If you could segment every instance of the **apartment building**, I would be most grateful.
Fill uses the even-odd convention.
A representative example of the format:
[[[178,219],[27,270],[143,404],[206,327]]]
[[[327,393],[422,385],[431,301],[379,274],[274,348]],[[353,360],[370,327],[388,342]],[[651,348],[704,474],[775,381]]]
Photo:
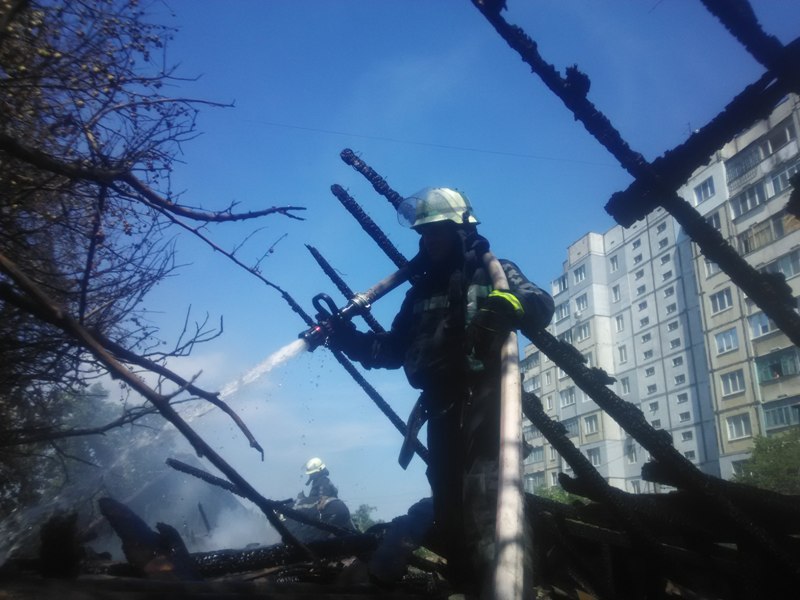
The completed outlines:
[[[797,349],[750,299],[746,297],[714,263],[706,260],[692,244],[711,386],[721,475],[728,479],[749,456],[754,435],[769,435],[799,422],[800,394],[800,357]],[[699,169],[681,191],[744,258],[759,271],[783,273],[797,298],[800,292],[800,221],[785,211],[790,192],[789,178],[800,169],[797,135],[800,125],[800,101],[797,96],[790,96],[777,106],[771,115],[727,144],[708,166]]]
[[[561,274],[551,283],[556,310],[550,332],[577,347],[591,366],[599,366],[616,378],[613,388],[620,397],[637,405],[654,428],[670,431],[676,448],[705,472],[728,478],[749,454],[754,434],[768,434],[798,422],[800,358],[796,349],[714,263],[707,262],[670,215],[660,208],[627,229],[617,226],[603,234],[589,233],[569,246]],[[784,273],[798,294],[800,283],[791,279],[800,272],[800,226],[783,210],[789,193],[788,179],[800,165],[797,144],[800,104],[794,95],[778,105],[772,115],[727,144],[678,191],[681,196],[692,202],[756,268]],[[548,414],[563,423],[573,441],[613,486],[635,492],[654,490],[640,478],[641,466],[649,458],[644,450],[595,405],[565,374],[530,345],[521,364],[525,389],[539,394]],[[533,450],[525,461],[526,489],[557,484],[558,473],[570,469],[530,423],[524,432]]]

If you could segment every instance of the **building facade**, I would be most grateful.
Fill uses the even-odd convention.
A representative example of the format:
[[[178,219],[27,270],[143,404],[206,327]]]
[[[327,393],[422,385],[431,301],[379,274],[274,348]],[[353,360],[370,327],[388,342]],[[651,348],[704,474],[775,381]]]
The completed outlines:
[[[653,427],[670,431],[676,448],[706,473],[728,477],[748,457],[754,435],[771,433],[798,422],[800,397],[800,358],[795,347],[729,279],[716,265],[706,260],[670,215],[660,208],[628,228],[617,226],[602,234],[589,233],[569,246],[561,274],[551,283],[556,309],[550,332],[575,346],[586,358],[589,365],[601,367],[615,378],[615,393],[638,406]],[[800,166],[796,131],[800,125],[800,101],[793,95],[777,106],[773,114],[726,145],[679,190],[756,268],[783,273],[798,295],[800,282],[792,279],[800,273],[800,225],[784,208],[790,189],[788,179]],[[548,415],[564,423],[569,435],[611,485],[634,492],[654,490],[640,478],[642,464],[650,457],[565,375],[530,345],[521,364],[524,388],[539,395]],[[533,450],[525,460],[526,489],[556,485],[559,471],[569,473],[569,468],[530,423],[524,433]]]

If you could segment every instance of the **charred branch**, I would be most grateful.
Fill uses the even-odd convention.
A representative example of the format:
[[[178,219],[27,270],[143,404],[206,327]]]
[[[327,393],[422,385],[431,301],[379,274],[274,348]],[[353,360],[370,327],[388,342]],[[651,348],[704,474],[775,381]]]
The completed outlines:
[[[200,456],[204,456],[259,507],[273,526],[288,543],[295,544],[310,556],[310,551],[289,532],[257,491],[198,435],[180,416],[170,404],[168,398],[157,393],[150,388],[138,377],[133,374],[113,356],[103,346],[90,332],[51,300],[41,289],[4,256],[0,254],[0,269],[22,289],[40,309],[48,315],[48,320],[56,325],[92,354],[113,376],[123,381],[155,406],[161,415],[178,429]]]

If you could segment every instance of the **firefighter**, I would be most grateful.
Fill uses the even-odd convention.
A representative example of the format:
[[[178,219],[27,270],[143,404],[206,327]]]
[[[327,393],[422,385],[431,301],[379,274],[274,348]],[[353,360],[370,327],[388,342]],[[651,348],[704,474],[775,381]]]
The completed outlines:
[[[328,470],[324,462],[318,456],[308,460],[302,468],[308,477],[306,485],[311,485],[308,495],[301,491],[294,502],[293,508],[321,521],[347,530],[356,531],[349,509],[342,500],[338,498],[338,489],[331,483]],[[293,522],[289,529],[305,543],[332,536],[324,531],[306,525],[300,525]]]
[[[478,221],[465,194],[449,188],[426,188],[403,201],[398,208],[399,220],[421,234],[419,252],[413,263],[421,265],[388,333],[360,332],[349,321],[339,320],[328,343],[367,368],[404,368],[409,383],[422,392],[409,420],[409,433],[401,451],[401,464],[405,467],[411,456],[411,442],[423,422],[427,421],[429,461],[427,474],[432,490],[435,532],[447,558],[452,579],[469,587],[480,584],[493,560],[493,541],[498,469],[500,348],[511,330],[534,331],[547,326],[554,312],[552,297],[527,280],[513,262],[500,260],[511,289],[495,290],[481,260],[490,247],[488,241],[477,233]]]
[[[306,486],[311,485],[308,497],[309,500],[317,501],[322,497],[338,497],[338,490],[331,482],[329,476],[330,474],[324,462],[319,457],[313,457],[306,462],[304,466],[304,470],[308,478]]]

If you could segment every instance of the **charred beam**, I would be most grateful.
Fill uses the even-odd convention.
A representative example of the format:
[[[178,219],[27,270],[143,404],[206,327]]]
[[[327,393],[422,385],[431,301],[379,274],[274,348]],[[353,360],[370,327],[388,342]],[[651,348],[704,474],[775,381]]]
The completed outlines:
[[[758,61],[767,68],[776,72],[780,71],[778,63],[782,54],[783,46],[777,38],[764,32],[748,0],[702,0],[704,5],[747,50]]]
[[[628,226],[650,212],[657,206],[663,206],[684,228],[706,257],[713,261],[789,336],[793,343],[800,346],[800,317],[794,313],[783,297],[780,284],[760,274],[733,250],[693,207],[678,197],[675,192],[689,177],[697,165],[705,163],[712,154],[745,126],[767,116],[777,102],[790,91],[797,91],[799,79],[796,75],[800,61],[800,38],[782,49],[780,61],[782,72],[795,72],[791,82],[770,72],[746,89],[717,117],[687,141],[651,164],[631,148],[607,118],[587,98],[589,79],[574,67],[568,68],[566,77],[562,77],[553,65],[546,62],[538,52],[536,43],[521,29],[506,22],[499,14],[478,0],[472,1],[503,38],[522,58],[585,127],[619,162],[636,180],[625,192],[614,194],[605,209],[623,226]]]
[[[382,177],[367,164],[357,156],[350,148],[343,150],[339,155],[345,163],[351,166],[368,180],[376,191],[387,199],[396,210],[404,199],[399,193],[392,189],[383,177]]]
[[[408,261],[389,240],[373,220],[369,217],[352,197],[338,184],[334,184],[330,189],[334,195],[359,223],[364,231],[371,237],[398,268],[404,267]]]
[[[355,295],[353,291],[339,275],[337,272],[317,249],[313,246],[306,244],[306,247],[312,255],[323,271],[336,286],[345,299],[350,300]],[[373,332],[383,332],[384,329],[370,312],[360,314]]]
[[[584,391],[627,432],[635,439],[659,462],[669,471],[681,487],[697,494],[697,500],[710,503],[735,523],[741,535],[767,553],[795,579],[800,579],[800,567],[796,558],[787,554],[763,528],[755,524],[750,517],[737,507],[715,480],[704,475],[696,466],[673,447],[671,436],[663,430],[655,430],[646,420],[640,409],[620,398],[602,382],[592,370],[585,366],[583,359],[572,346],[561,342],[542,329],[532,335],[531,340],[540,350],[566,372],[580,389]]]

